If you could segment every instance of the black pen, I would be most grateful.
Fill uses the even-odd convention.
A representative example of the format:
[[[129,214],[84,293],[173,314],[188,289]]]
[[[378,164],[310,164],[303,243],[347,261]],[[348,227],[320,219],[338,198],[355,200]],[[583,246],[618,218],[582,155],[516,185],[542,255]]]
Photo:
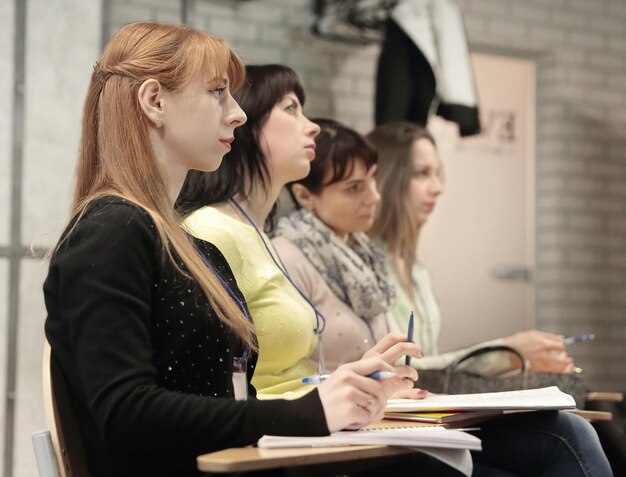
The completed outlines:
[[[407,337],[407,342],[415,342],[413,341],[414,319],[414,314],[412,310],[409,319]],[[406,355],[405,360],[405,365],[410,365],[411,363],[411,357],[410,355]]]

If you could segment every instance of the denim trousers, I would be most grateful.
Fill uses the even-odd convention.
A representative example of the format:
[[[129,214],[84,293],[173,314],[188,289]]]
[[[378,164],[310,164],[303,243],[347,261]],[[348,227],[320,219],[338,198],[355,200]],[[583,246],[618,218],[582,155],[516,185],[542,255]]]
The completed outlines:
[[[482,440],[482,452],[472,452],[474,464],[474,476],[481,477],[501,476],[600,477],[609,477],[613,475],[610,465],[603,451],[595,429],[582,417],[566,412],[545,411],[511,414],[480,424],[480,431],[472,432]]]

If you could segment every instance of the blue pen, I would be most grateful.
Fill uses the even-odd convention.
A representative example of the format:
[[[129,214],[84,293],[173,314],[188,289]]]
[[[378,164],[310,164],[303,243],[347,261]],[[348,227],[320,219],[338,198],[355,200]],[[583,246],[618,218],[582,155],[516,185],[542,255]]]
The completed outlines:
[[[413,342],[414,326],[414,314],[412,310],[409,319],[407,337],[407,342]],[[411,363],[411,357],[412,356],[408,355],[405,358],[405,365],[410,365]]]
[[[302,378],[302,384],[319,384],[329,378],[330,375],[315,375]],[[382,371],[378,371],[368,375],[367,377],[373,379],[379,380],[380,379],[388,379],[393,378],[398,376],[395,372]]]
[[[563,344],[565,345],[569,345],[575,343],[585,342],[593,340],[596,336],[593,334],[587,334],[583,335],[579,335],[568,337],[563,339]]]

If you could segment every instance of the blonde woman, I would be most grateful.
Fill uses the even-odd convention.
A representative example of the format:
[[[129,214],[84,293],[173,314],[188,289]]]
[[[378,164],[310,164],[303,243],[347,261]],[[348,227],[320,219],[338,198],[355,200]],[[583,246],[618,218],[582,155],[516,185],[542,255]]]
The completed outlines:
[[[385,124],[378,127],[366,136],[378,151],[378,167],[376,178],[381,200],[374,223],[369,233],[387,254],[392,279],[396,289],[396,301],[390,312],[396,326],[403,331],[407,329],[410,312],[414,309],[416,316],[415,339],[421,344],[425,358],[415,364],[422,368],[443,368],[468,348],[439,355],[438,343],[441,327],[441,314],[433,292],[428,270],[418,261],[417,250],[420,231],[434,211],[438,199],[444,188],[444,173],[433,136],[425,129],[413,123],[402,122]],[[571,372],[573,361],[564,348],[562,336],[537,330],[527,330],[507,337],[476,345],[505,344],[519,350],[529,359],[534,370],[556,372]],[[485,375],[506,371],[519,363],[509,360],[507,353],[482,357],[472,366],[475,371]]]
[[[197,476],[195,458],[199,454],[228,447],[250,445],[264,434],[322,435],[344,428],[358,428],[380,417],[386,397],[380,384],[364,376],[375,371],[394,369],[385,362],[375,358],[344,367],[313,391],[296,401],[258,401],[249,382],[258,356],[255,330],[227,262],[212,244],[198,240],[193,243],[183,231],[173,205],[189,169],[215,170],[231,147],[234,130],[244,124],[247,117],[230,94],[244,81],[244,65],[226,43],[201,32],[178,26],[136,22],[123,28],[112,38],[94,68],[86,97],[71,220],[53,252],[43,292],[48,313],[44,331],[68,385],[92,476]]]

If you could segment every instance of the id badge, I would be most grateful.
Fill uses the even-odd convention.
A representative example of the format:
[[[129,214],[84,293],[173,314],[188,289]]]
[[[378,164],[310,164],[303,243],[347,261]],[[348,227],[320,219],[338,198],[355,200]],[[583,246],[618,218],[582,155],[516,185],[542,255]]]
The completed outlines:
[[[246,367],[246,360],[243,360],[235,358],[233,364],[233,369],[232,380],[233,384],[234,396],[236,400],[248,400],[248,387]]]

